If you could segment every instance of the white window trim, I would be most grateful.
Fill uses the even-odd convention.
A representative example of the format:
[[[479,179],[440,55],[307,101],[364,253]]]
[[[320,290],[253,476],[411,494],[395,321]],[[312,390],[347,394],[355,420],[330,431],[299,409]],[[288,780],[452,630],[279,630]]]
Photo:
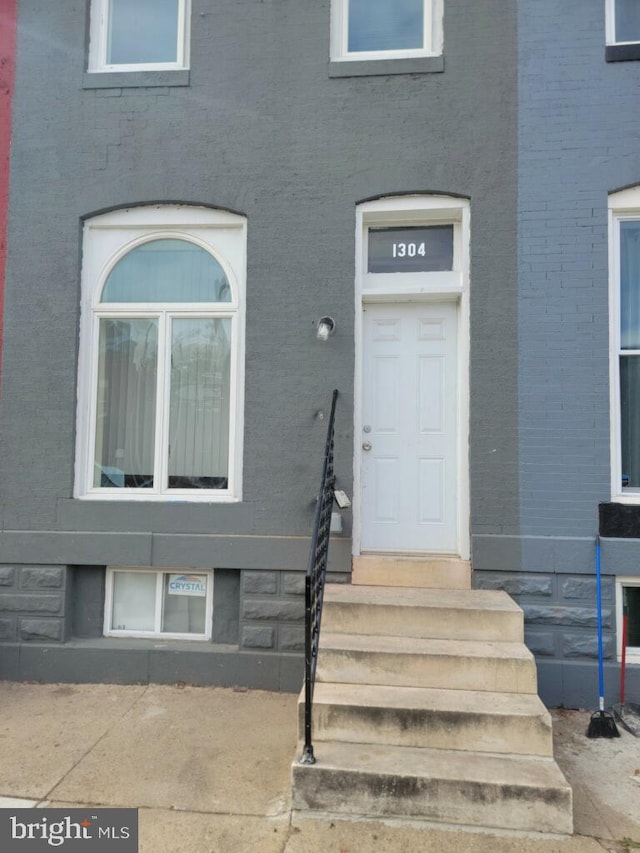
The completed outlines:
[[[355,322],[354,435],[363,435],[363,348],[364,332],[363,309],[367,302],[439,300],[457,301],[459,305],[458,394],[458,458],[459,462],[458,503],[458,556],[462,559],[470,559],[469,423],[470,419],[469,391],[470,339],[470,204],[468,200],[445,195],[408,195],[387,197],[359,204],[356,211]],[[386,226],[454,224],[453,271],[392,274],[368,273],[368,229]],[[362,538],[360,501],[361,491],[361,459],[359,446],[356,442],[354,457],[354,490],[352,552],[354,556],[360,555]]]
[[[107,64],[108,16],[110,0],[91,0],[88,66],[88,73],[102,73],[171,70],[183,70],[189,68],[191,4],[191,0],[178,0],[177,57],[175,62],[151,63]]]
[[[606,0],[605,14],[606,28],[606,44],[610,46],[630,44],[639,44],[640,40],[624,41],[620,41],[616,40],[615,11],[615,0]]]
[[[623,587],[640,587],[640,577],[616,577],[616,585],[615,589],[616,599],[616,624],[617,628],[616,647],[617,658],[619,662],[622,657],[623,605]],[[626,655],[626,664],[640,664],[640,647],[634,646],[633,647],[627,646]]]
[[[204,641],[210,640],[212,635],[213,599],[213,570],[204,569],[166,568],[158,569],[135,566],[122,566],[114,567],[108,566],[106,575],[104,619],[103,636],[118,637],[126,637]],[[163,588],[163,579],[165,574],[182,574],[182,573],[206,575],[207,579],[207,588],[205,606],[205,630],[204,634],[162,632],[160,629],[161,623]],[[155,608],[155,622],[157,630],[149,631],[119,630],[111,628],[111,621],[113,606],[114,575],[119,572],[152,573],[156,575]]]
[[[360,61],[394,59],[406,59],[433,56],[441,56],[443,51],[443,0],[424,0],[424,41],[423,48],[380,51],[369,51],[349,52],[348,47],[348,22],[349,0],[332,0],[331,9],[331,60],[336,61]]]
[[[74,497],[85,500],[160,502],[231,503],[242,500],[244,406],[246,239],[246,218],[226,211],[187,206],[157,205],[120,210],[94,217],[85,223],[81,283],[82,289],[76,430],[77,436]],[[165,312],[163,322],[167,322],[168,316],[231,317],[233,347],[231,354],[228,489],[175,489],[160,491],[162,468],[154,472],[159,485],[153,489],[98,488],[94,486],[96,399],[99,349],[98,342],[98,317],[119,316],[118,308],[129,317],[161,315]],[[150,240],[163,238],[185,239],[200,246],[213,255],[223,268],[231,285],[232,299],[229,303],[209,304],[189,304],[180,310],[175,304],[133,303],[100,305],[100,297],[105,280],[117,261],[134,247]],[[166,425],[168,400],[158,397],[157,409]],[[163,458],[161,447],[163,430],[157,429],[155,459]]]
[[[640,489],[633,491],[622,489],[620,394],[620,320],[621,316],[620,297],[620,223],[626,221],[640,221],[640,185],[610,195],[608,204],[609,210],[609,328],[610,351],[609,364],[610,401],[610,444],[611,496],[613,501],[628,504],[640,504]],[[633,354],[635,351],[625,349],[625,354]]]

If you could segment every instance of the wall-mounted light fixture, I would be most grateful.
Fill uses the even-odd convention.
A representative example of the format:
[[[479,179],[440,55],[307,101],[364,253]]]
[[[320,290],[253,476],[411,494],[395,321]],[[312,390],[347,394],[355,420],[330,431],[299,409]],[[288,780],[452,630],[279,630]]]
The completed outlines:
[[[324,316],[319,319],[317,326],[317,338],[322,341],[327,341],[329,337],[335,330],[335,322],[333,318],[328,316]]]

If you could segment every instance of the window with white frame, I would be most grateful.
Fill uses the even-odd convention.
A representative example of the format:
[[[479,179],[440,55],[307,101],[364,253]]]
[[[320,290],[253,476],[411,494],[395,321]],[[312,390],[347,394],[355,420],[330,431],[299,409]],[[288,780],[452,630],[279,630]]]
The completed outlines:
[[[434,56],[442,54],[442,0],[332,0],[332,58],[336,60],[358,60]]]
[[[94,217],[85,223],[77,426],[76,497],[123,500],[184,500],[229,501],[241,498],[242,386],[246,225],[244,217],[222,211],[182,206],[151,206],[118,211]]]
[[[89,60],[88,67],[89,72],[135,71],[183,69],[188,68],[190,5],[190,0],[91,0]]]
[[[106,581],[104,634],[110,636],[162,637],[181,639],[207,639],[211,637],[212,617],[213,571],[171,569],[159,570],[123,567],[108,567]]]
[[[624,44],[631,44],[640,42],[640,0],[607,0],[606,12],[607,16],[607,44],[611,45]]]
[[[609,199],[610,217],[610,334],[612,353],[611,359],[612,459],[612,497],[640,504],[640,186],[610,195]]]
[[[626,661],[632,664],[640,664],[640,577],[616,577],[616,613],[617,635],[617,651],[618,659],[621,659],[624,649]]]

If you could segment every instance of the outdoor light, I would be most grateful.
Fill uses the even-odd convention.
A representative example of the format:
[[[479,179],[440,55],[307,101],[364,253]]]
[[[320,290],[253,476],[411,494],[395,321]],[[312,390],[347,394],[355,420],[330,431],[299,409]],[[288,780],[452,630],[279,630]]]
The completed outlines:
[[[329,337],[335,331],[335,323],[334,319],[328,316],[324,316],[318,321],[317,328],[317,338],[322,341],[327,341]]]

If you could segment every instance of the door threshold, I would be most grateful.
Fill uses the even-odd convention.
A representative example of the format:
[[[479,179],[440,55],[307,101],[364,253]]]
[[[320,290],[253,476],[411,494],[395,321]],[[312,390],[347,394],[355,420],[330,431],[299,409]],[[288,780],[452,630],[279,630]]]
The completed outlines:
[[[443,589],[471,589],[471,562],[452,555],[384,553],[366,553],[353,557],[351,583],[358,585],[369,585],[436,588]]]

